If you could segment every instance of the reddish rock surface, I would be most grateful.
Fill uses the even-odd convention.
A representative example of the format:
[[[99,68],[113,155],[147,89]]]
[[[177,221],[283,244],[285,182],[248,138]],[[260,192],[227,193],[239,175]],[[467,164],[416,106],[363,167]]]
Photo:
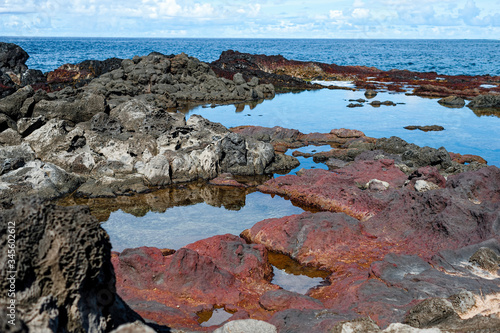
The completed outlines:
[[[371,216],[380,210],[388,199],[387,194],[362,189],[372,178],[388,182],[390,186],[394,188],[401,187],[407,179],[406,175],[397,168],[392,160],[379,160],[377,161],[359,161],[333,172],[318,169],[306,170],[300,176],[288,175],[271,180],[258,187],[261,192],[283,195],[298,203],[319,209],[337,212],[343,212],[359,219]]]
[[[486,164],[487,162],[485,159],[477,155],[466,154],[462,155],[457,153],[453,153],[449,153],[453,161],[461,164],[465,164],[475,162]]]
[[[484,84],[499,83],[500,77],[482,76],[469,76],[461,75],[457,76],[439,75],[435,72],[422,73],[405,70],[395,70],[383,71],[373,67],[357,66],[339,66],[335,64],[289,60],[281,56],[254,55],[230,50],[222,53],[219,59],[210,64],[217,75],[231,79],[235,73],[242,73],[244,77],[250,78],[256,75],[262,82],[274,84],[277,89],[321,89],[326,87],[304,81],[319,77],[325,80],[353,80],[359,89],[380,89],[401,92],[414,88],[413,93],[420,96],[437,97],[457,96],[464,97],[472,97],[487,93],[500,93],[500,85],[493,88],[485,88],[480,86]]]
[[[118,292],[132,308],[142,316],[163,325],[201,329],[198,322],[197,312],[212,310],[216,307],[224,307],[234,312],[243,310],[258,319],[268,318],[272,313],[259,306],[258,301],[261,295],[268,291],[279,289],[271,284],[272,270],[267,258],[267,251],[264,246],[256,244],[246,244],[243,239],[232,235],[224,235],[209,238],[189,245],[165,257],[160,249],[144,247],[126,250],[113,256],[112,260],[117,278],[117,286]]]

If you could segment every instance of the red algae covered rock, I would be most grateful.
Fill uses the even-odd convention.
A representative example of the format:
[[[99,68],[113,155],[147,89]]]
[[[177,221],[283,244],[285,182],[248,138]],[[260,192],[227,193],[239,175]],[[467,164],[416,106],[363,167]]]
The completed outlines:
[[[177,251],[173,255],[164,256],[160,249],[144,247],[124,250],[121,254],[115,254],[112,259],[117,278],[117,287],[121,296],[142,316],[163,325],[176,327],[199,328],[196,313],[205,310],[211,310],[216,306],[229,308],[233,311],[243,310],[259,318],[267,318],[272,314],[258,306],[258,300],[264,292],[280,288],[271,284],[272,269],[267,258],[267,251],[263,245],[253,244],[246,244],[244,240],[234,235],[221,235],[199,241]]]
[[[361,222],[343,213],[320,212],[316,213],[307,212],[297,215],[274,219],[263,220],[242,233],[242,237],[252,242],[265,245],[268,249],[288,255],[303,265],[313,266],[328,271],[335,271],[337,275],[342,271],[349,270],[349,266],[366,267],[372,262],[381,259],[394,246],[390,242],[380,241],[362,231]]]
[[[293,201],[323,210],[346,213],[357,218],[364,218],[372,215],[383,207],[388,196],[367,191],[361,190],[372,178],[388,182],[392,188],[402,187],[407,179],[406,175],[395,166],[393,160],[382,159],[375,161],[357,161],[343,168],[337,169],[333,172],[318,169],[306,170],[299,176],[289,175],[273,179],[258,187],[261,192],[280,194],[288,197]]]

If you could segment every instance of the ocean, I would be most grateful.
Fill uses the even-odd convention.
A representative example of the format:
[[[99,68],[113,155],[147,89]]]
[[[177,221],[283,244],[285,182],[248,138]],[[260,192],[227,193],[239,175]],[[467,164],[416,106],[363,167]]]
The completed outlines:
[[[177,54],[182,52],[206,62],[211,62],[219,58],[221,52],[230,49],[251,54],[281,55],[289,59],[305,61],[315,61],[340,65],[360,65],[374,67],[384,70],[397,69],[405,69],[421,72],[434,72],[451,75],[487,75],[496,76],[500,75],[500,67],[497,62],[500,57],[500,40],[419,40],[345,39],[203,39],[189,38],[175,39],[115,38],[68,38],[0,37],[0,41],[18,44],[30,55],[28,63],[29,68],[39,69],[46,73],[66,63],[76,63],[90,59],[102,60],[113,57],[124,58],[131,58],[135,55],[146,55],[154,51],[166,54]]]

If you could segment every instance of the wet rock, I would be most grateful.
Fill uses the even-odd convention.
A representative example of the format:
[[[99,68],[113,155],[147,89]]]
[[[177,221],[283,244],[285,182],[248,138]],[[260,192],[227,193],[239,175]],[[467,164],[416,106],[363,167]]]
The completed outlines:
[[[347,107],[352,108],[359,107],[363,107],[363,104],[357,103],[351,103],[347,105]]]
[[[277,330],[275,326],[266,322],[252,319],[248,319],[244,320],[237,320],[231,321],[227,323],[223,326],[213,331],[213,333],[276,333]]]
[[[465,102],[463,98],[456,96],[449,96],[438,100],[438,104],[439,103],[444,106],[454,108],[461,108],[465,106]]]
[[[457,153],[453,153],[449,152],[450,156],[454,162],[461,164],[469,164],[475,162],[482,164],[487,164],[487,161],[485,160],[481,157],[477,155],[466,154],[462,155]]]
[[[223,186],[243,187],[247,187],[247,185],[241,183],[234,179],[233,175],[229,173],[224,173],[213,179],[208,182],[212,185]]]
[[[470,108],[474,109],[487,108],[500,108],[500,95],[480,95],[476,97],[475,96],[467,106]]]
[[[444,129],[444,127],[437,125],[420,126],[416,126],[410,125],[412,126],[405,126],[404,128],[408,130],[420,130],[425,132],[432,131],[443,131]]]
[[[374,107],[380,107],[381,105],[390,106],[395,106],[396,104],[394,102],[390,101],[383,101],[385,102],[377,101],[373,101],[369,103],[369,104]]]
[[[452,304],[448,300],[437,298],[432,298],[425,300],[410,310],[403,323],[404,323],[417,328],[425,328],[434,326],[452,317],[459,317],[454,310]]]
[[[89,213],[88,208],[78,207],[60,207],[29,199],[18,202],[13,209],[0,212],[2,230],[0,238],[3,247],[7,248],[7,239],[9,222],[15,223],[16,245],[16,260],[13,268],[8,268],[17,271],[16,288],[17,314],[31,330],[86,332],[86,331],[103,332],[109,331],[123,323],[140,319],[121,299],[116,293],[114,284],[115,278],[110,264],[110,247],[108,236]],[[9,280],[2,279],[2,298],[7,298]],[[7,251],[0,262],[7,264]]]
[[[469,262],[474,264],[485,270],[495,273],[500,269],[500,256],[496,252],[489,248],[484,247],[481,248],[475,253],[470,257]]]

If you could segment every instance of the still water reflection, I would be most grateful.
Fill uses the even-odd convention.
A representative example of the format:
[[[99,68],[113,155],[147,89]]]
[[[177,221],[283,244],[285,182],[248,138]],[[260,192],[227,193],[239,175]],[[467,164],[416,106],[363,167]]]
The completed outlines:
[[[443,146],[449,151],[462,154],[473,154],[482,156],[491,164],[500,166],[500,138],[497,133],[500,126],[500,111],[474,112],[466,107],[457,109],[447,108],[437,103],[437,99],[429,99],[397,93],[380,92],[373,100],[401,103],[394,106],[386,106],[374,107],[364,102],[362,107],[348,108],[351,99],[365,99],[364,91],[332,90],[308,91],[297,93],[278,94],[274,99],[249,106],[240,105],[236,107],[232,105],[218,106],[214,108],[197,107],[187,112],[187,116],[194,114],[199,114],[212,121],[219,122],[228,128],[243,125],[254,125],[270,127],[277,126],[297,129],[304,133],[317,132],[328,132],[334,128],[347,128],[361,130],[367,135],[376,138],[398,136],[409,142],[422,146],[428,146],[436,148]],[[409,131],[403,128],[409,125],[439,125],[444,127],[445,131],[435,132]]]

